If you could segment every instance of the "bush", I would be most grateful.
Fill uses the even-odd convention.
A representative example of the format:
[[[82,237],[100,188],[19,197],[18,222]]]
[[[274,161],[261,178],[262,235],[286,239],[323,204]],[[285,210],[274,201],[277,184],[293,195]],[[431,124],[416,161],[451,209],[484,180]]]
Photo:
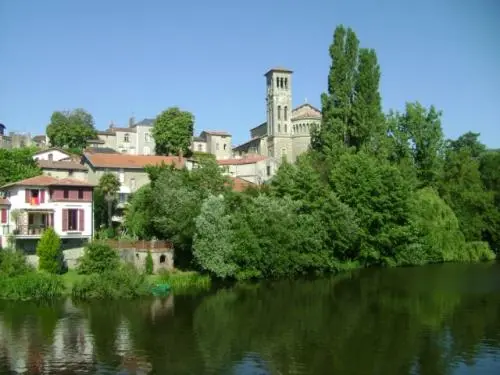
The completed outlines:
[[[73,287],[72,292],[73,298],[82,300],[93,299],[128,299],[151,295],[151,286],[147,281],[145,276],[139,273],[134,269],[130,267],[121,267],[117,269],[98,274],[94,274],[89,277],[76,282]]]
[[[12,277],[0,276],[0,299],[23,300],[27,300],[31,299],[35,300],[52,299],[63,296],[65,289],[64,283],[60,277],[45,273],[29,272],[22,275],[14,276]]]
[[[147,257],[146,255],[145,262],[145,271],[147,275],[152,275],[154,271],[154,268],[153,259],[150,251],[148,249]]]
[[[78,268],[78,273],[83,274],[91,274],[96,273],[100,274],[106,272],[115,270],[119,268],[120,259],[118,253],[108,245],[101,242],[92,242],[85,247],[84,255],[80,258],[80,262]]]
[[[173,272],[161,271],[157,279],[156,279],[158,283],[165,283],[169,284],[172,289],[176,292],[180,292],[194,290],[198,290],[209,289],[211,285],[211,278],[207,275],[203,275],[196,272]]]
[[[26,259],[23,254],[13,249],[7,249],[3,250],[0,250],[0,275],[2,276],[11,277],[21,275],[31,270],[31,267],[26,263]]]
[[[492,251],[487,242],[475,241],[465,243],[465,251],[468,257],[467,261],[475,262],[484,261],[490,261],[496,259],[495,253]]]
[[[47,228],[49,229],[45,230],[37,246],[36,252],[39,257],[39,269],[46,271],[53,274],[58,274],[62,272],[63,268],[63,256],[61,246],[61,241],[59,237],[56,233],[52,228]]]

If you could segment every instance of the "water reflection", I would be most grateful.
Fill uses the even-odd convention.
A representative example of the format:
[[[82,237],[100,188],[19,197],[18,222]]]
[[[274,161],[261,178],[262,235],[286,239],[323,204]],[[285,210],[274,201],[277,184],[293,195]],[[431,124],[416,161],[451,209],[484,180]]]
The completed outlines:
[[[120,374],[392,374],[490,374],[500,370],[500,264],[483,264],[479,265],[449,265],[402,269],[368,270],[331,279],[288,281],[241,286],[217,291],[205,296],[173,296],[166,299],[146,300],[130,302],[106,302],[74,305],[70,300],[50,305],[0,302],[0,374],[93,374],[97,373]]]

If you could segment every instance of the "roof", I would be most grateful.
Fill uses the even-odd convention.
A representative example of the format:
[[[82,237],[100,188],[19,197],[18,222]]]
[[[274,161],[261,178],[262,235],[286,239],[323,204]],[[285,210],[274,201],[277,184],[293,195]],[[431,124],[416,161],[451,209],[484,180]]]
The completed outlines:
[[[67,170],[80,170],[87,171],[87,168],[83,165],[77,162],[71,161],[58,161],[42,160],[38,160],[37,162],[38,166],[42,169],[46,169]]]
[[[134,127],[138,125],[141,126],[153,126],[154,124],[155,119],[147,118],[145,118],[139,122],[132,125]]]
[[[105,142],[104,140],[98,139],[92,139],[85,141],[89,144],[104,144]]]
[[[292,73],[293,73],[293,71],[289,69],[280,66],[272,68],[264,74],[266,77],[269,73],[274,72]]]
[[[193,141],[198,142],[205,142],[207,141],[203,138],[199,136],[194,136],[193,139]]]
[[[255,184],[238,177],[230,177],[233,183],[232,186],[232,190],[238,192],[242,192],[251,186],[255,186]]]
[[[38,136],[34,136],[33,139],[35,141],[44,141],[46,140],[46,136],[44,135],[36,135]]]
[[[102,168],[112,168],[135,169],[142,169],[149,165],[158,165],[162,163],[173,165],[177,167],[183,167],[185,163],[186,158],[180,158],[177,156],[165,156],[143,155],[131,155],[115,153],[114,154],[106,153],[91,153],[85,152],[84,156],[93,167]]]
[[[260,143],[260,139],[267,135],[265,135],[261,137],[252,138],[252,139],[234,147],[233,146],[233,150],[238,150],[238,149],[243,147],[244,148],[243,146],[249,145],[251,143],[256,143],[258,145]]]
[[[9,205],[11,204],[9,200],[5,198],[1,198],[0,196],[0,205]]]
[[[244,158],[234,159],[223,159],[217,160],[217,164],[220,165],[240,165],[251,164],[268,159],[268,157],[259,155],[253,155]]]
[[[84,150],[87,152],[92,153],[99,153],[114,154],[118,153],[115,149],[108,147],[88,147]]]
[[[118,131],[119,132],[124,132],[135,133],[136,131],[136,129],[135,128],[131,128],[113,127],[114,128],[110,128],[109,130],[115,133]]]
[[[305,103],[293,109],[291,118],[293,122],[293,120],[309,118],[321,118],[321,111],[317,108],[308,103]],[[296,115],[294,117],[294,112],[296,112],[301,110],[304,108],[308,108],[302,114]]]
[[[63,150],[62,148],[56,147],[52,147],[50,148],[44,149],[37,152],[32,155],[34,156],[45,153],[52,151],[58,151],[65,154],[69,156],[69,157],[73,155],[67,151]]]
[[[67,178],[59,179],[55,177],[49,176],[42,175],[22,180],[7,184],[1,187],[4,188],[14,186],[88,186],[90,187],[94,185],[85,181],[80,180],[72,178]]]
[[[231,134],[225,131],[215,131],[210,130],[206,131],[202,131],[200,135],[204,133],[212,135],[225,136],[231,136]]]
[[[261,124],[250,129],[251,130],[253,130],[263,126],[267,125],[267,121],[262,123]]]

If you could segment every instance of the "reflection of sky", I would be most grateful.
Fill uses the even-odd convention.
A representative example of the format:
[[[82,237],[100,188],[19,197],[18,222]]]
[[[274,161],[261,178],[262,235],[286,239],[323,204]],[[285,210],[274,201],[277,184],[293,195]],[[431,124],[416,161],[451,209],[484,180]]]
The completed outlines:
[[[268,368],[267,362],[263,360],[258,353],[248,353],[245,357],[234,365],[229,374],[234,375],[268,375],[272,373]]]
[[[500,350],[490,347],[486,348],[482,347],[479,353],[475,358],[472,366],[468,366],[462,362],[456,368],[453,373],[453,375],[495,375],[500,374]]]

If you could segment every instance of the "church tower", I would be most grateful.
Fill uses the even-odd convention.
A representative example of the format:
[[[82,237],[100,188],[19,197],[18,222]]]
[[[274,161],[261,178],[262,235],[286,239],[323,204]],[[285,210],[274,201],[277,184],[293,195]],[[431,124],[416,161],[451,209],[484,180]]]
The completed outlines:
[[[265,75],[266,79],[267,93],[266,99],[267,105],[267,140],[268,156],[279,159],[286,158],[290,161],[293,160],[291,115],[292,109],[292,71],[284,68],[275,68],[268,71]]]

